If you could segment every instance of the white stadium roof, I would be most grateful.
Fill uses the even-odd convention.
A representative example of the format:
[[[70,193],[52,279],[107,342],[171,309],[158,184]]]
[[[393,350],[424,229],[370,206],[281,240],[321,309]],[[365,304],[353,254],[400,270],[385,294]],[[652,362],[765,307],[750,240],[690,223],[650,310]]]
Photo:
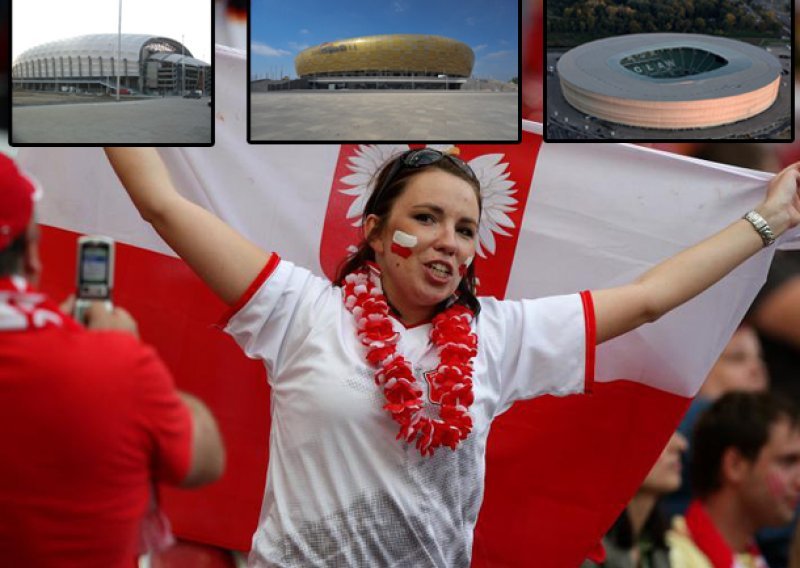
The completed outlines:
[[[588,90],[599,95],[650,101],[676,101],[699,100],[737,94],[758,89],[774,81],[781,74],[781,66],[777,59],[763,49],[741,42],[719,37],[691,34],[654,33],[625,35],[588,42],[571,50],[561,57],[558,63],[558,73],[560,78],[578,88]],[[684,48],[706,51],[724,58],[729,63],[708,72],[676,78],[653,78],[638,74],[622,66],[619,61],[632,55],[643,52]]]
[[[69,56],[117,58],[117,34],[92,34],[63,39],[41,44],[25,51],[12,63],[15,65],[29,60],[44,59],[62,56]],[[121,58],[133,61],[138,61],[143,45],[154,40],[160,40],[177,46],[177,51],[180,51],[180,43],[171,39],[145,34],[121,34]],[[192,55],[190,51],[184,48],[184,52],[188,56]]]

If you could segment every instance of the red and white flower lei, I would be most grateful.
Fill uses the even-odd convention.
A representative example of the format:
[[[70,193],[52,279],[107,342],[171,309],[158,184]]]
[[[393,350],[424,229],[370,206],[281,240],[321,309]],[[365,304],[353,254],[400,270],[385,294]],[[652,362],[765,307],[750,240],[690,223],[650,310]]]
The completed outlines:
[[[410,442],[416,439],[416,446],[423,456],[432,455],[439,446],[447,446],[454,450],[471,433],[472,423],[469,408],[474,400],[472,385],[472,360],[477,352],[477,336],[471,331],[472,311],[460,304],[454,304],[434,317],[430,338],[439,351],[440,361],[430,380],[430,399],[441,404],[439,418],[429,418],[423,415],[422,391],[417,384],[409,362],[396,351],[400,334],[394,330],[389,315],[389,305],[383,293],[380,278],[380,269],[370,262],[366,267],[345,277],[344,282],[345,307],[354,314],[359,338],[368,349],[366,356],[367,361],[377,367],[375,381],[383,390],[387,403],[384,407],[401,427],[397,437]]]

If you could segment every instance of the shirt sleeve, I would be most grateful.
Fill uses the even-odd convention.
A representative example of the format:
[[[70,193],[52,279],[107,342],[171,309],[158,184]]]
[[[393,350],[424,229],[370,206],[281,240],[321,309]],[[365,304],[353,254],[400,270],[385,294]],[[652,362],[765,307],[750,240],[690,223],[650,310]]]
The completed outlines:
[[[303,338],[309,334],[314,321],[314,310],[319,309],[339,291],[327,280],[316,276],[306,269],[296,266],[290,262],[278,259],[269,261],[267,267],[256,280],[239,303],[241,307],[224,324],[223,330],[232,336],[248,357],[263,360],[266,365],[270,382],[281,373],[282,364],[288,355],[302,344]],[[270,268],[270,262],[275,266]]]
[[[193,423],[191,413],[180,397],[170,373],[154,349],[146,346],[140,346],[140,351],[135,362],[135,374],[134,391],[137,397],[139,407],[138,412],[151,442],[153,470],[156,480],[176,485],[182,483],[186,478],[191,467],[193,440]]]
[[[487,373],[492,386],[500,394],[496,415],[506,411],[514,401],[528,399],[547,394],[561,396],[591,392],[594,378],[595,326],[592,298],[588,291],[577,294],[531,300],[505,301],[482,299],[482,310],[478,318],[479,341],[486,354]]]

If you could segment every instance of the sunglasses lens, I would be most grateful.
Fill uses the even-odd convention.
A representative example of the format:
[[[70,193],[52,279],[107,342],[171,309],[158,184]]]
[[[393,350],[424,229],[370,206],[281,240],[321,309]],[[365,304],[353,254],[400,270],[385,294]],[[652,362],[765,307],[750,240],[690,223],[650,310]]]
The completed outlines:
[[[414,167],[423,167],[437,162],[443,158],[444,154],[432,149],[426,149],[428,148],[414,151],[408,154],[404,161],[407,166]]]

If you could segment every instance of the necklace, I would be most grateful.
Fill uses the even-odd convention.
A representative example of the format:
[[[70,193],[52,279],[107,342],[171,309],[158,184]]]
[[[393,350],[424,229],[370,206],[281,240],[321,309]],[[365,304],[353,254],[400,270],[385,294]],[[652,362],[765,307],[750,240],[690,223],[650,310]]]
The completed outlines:
[[[400,335],[394,330],[389,315],[389,306],[381,287],[379,267],[369,262],[365,267],[345,277],[343,289],[346,307],[355,317],[358,336],[367,349],[366,360],[376,368],[375,377],[376,384],[382,387],[387,402],[383,407],[400,426],[397,438],[410,442],[416,440],[416,446],[422,455],[432,455],[439,446],[447,446],[454,450],[462,440],[466,439],[472,429],[472,419],[468,411],[474,400],[472,385],[472,360],[477,352],[477,337],[470,328],[473,312],[461,304],[454,304],[434,317],[430,338],[439,353],[440,361],[436,370],[429,375],[430,400],[440,405],[439,418],[430,418],[423,415],[422,391],[417,384],[409,362],[396,350]]]

